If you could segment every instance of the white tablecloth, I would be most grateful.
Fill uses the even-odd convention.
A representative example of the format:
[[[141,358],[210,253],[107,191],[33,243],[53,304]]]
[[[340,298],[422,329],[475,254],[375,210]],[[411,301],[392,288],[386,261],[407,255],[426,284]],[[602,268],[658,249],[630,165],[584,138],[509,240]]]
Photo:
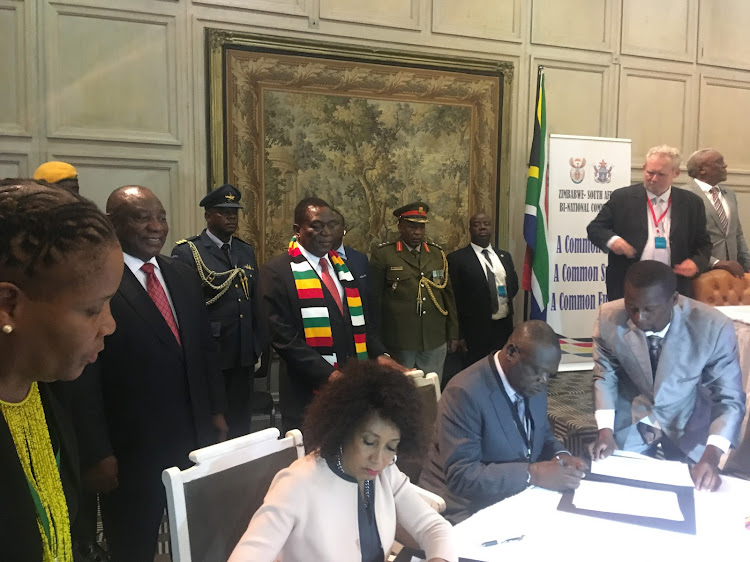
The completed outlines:
[[[561,494],[539,488],[532,488],[481,511],[455,527],[461,557],[487,562],[517,560],[535,561],[539,560],[566,561],[603,560],[609,562],[678,562],[724,560],[746,560],[750,555],[750,531],[744,528],[744,518],[750,514],[750,481],[726,477],[717,493],[695,492],[696,524],[696,536],[611,521],[557,510]],[[484,542],[522,536],[522,540],[486,547],[480,546]]]

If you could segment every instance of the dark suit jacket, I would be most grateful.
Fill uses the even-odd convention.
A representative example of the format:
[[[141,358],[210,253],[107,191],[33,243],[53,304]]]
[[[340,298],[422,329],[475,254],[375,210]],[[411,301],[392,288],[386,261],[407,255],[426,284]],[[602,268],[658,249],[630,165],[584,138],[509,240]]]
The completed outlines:
[[[345,245],[344,249],[346,256],[345,260],[347,265],[357,282],[359,291],[364,303],[370,297],[369,286],[369,280],[368,276],[369,270],[369,260],[365,254]]]
[[[165,256],[156,256],[174,305],[182,343],[178,344],[159,310],[129,268],[125,266],[121,285],[111,301],[111,312],[117,324],[116,331],[105,339],[105,346],[97,361],[86,369],[80,378],[72,383],[73,408],[84,470],[112,453],[117,457],[121,474],[127,473],[159,478],[162,469],[175,465],[183,467],[189,464],[187,456],[192,449],[214,443],[217,435],[211,424],[211,414],[224,412],[223,384],[219,377],[214,344],[209,333],[207,315],[197,275],[190,267]]]
[[[484,341],[489,342],[492,328],[490,288],[484,268],[470,244],[447,255],[458,316],[460,338],[465,339],[470,350],[474,346],[485,348]],[[494,249],[506,271],[506,289],[508,297],[509,317],[513,316],[513,299],[518,291],[518,279],[510,253]]]
[[[493,356],[488,356],[455,376],[448,384],[439,401],[434,441],[429,450],[418,485],[443,497],[448,505],[444,516],[454,524],[464,520],[474,512],[524,490],[526,486],[529,464],[550,459],[564,448],[552,433],[547,416],[547,399],[546,392],[531,397],[527,403],[534,426],[530,459],[526,455],[526,445],[517,428],[505,390],[499,381]]]
[[[224,272],[237,267],[242,268],[247,276],[249,289],[249,299],[245,294],[242,284],[236,278],[225,294],[207,308],[212,335],[215,339],[220,355],[220,368],[224,370],[239,367],[253,367],[262,352],[262,340],[258,327],[259,323],[257,305],[258,293],[258,267],[253,247],[235,236],[232,240],[230,253],[233,263],[228,262],[225,254],[208,235],[205,229],[200,235],[188,239],[194,243],[206,267],[216,272]],[[196,269],[196,265],[191,249],[184,241],[173,248],[172,257]],[[205,300],[211,300],[218,292],[204,285],[203,290]],[[222,284],[227,277],[218,277],[213,284]]]
[[[42,543],[36,519],[36,511],[22,467],[18,458],[14,443],[4,417],[0,414],[0,507],[0,557],[8,556],[7,560],[42,560]],[[60,450],[60,473],[68,507],[71,524],[75,519],[78,503],[78,495],[80,490],[78,456],[74,433],[68,416],[55,397],[46,383],[39,383],[39,389],[54,451]]]
[[[614,190],[609,200],[603,206],[597,216],[587,227],[588,237],[591,242],[603,251],[609,253],[606,284],[609,301],[624,297],[624,278],[628,268],[639,260],[648,239],[647,206],[646,187],[641,183]],[[711,252],[711,242],[706,229],[706,217],[703,202],[699,197],[689,191],[672,187],[671,222],[670,233],[671,265],[675,266],[686,259],[692,259],[702,273],[708,269]],[[610,238],[617,234],[635,248],[636,256],[632,259],[610,252],[606,245]],[[690,279],[678,275],[678,291],[688,297],[692,292]]]
[[[335,369],[318,352],[306,343],[298,296],[290,266],[290,258],[286,253],[272,259],[261,268],[260,284],[262,316],[267,323],[266,331],[271,343],[286,364],[286,372],[281,373],[279,384],[281,410],[287,424],[301,421],[303,410],[312,399],[314,391],[324,384]],[[336,354],[339,366],[343,366],[348,359],[356,356],[350,318],[346,303],[343,316],[325,287],[322,283],[329,315]],[[368,323],[367,328],[367,345],[369,356],[373,358],[387,352]]]

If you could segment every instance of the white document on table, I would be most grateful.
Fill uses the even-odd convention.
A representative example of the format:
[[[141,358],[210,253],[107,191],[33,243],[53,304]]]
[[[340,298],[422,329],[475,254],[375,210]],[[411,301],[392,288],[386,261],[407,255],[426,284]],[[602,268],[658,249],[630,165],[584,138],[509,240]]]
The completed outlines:
[[[645,457],[635,458],[615,454],[608,457],[591,463],[591,473],[595,474],[635,480],[656,483],[693,487],[693,482],[687,464],[676,461],[664,461]]]
[[[582,480],[573,497],[573,505],[578,509],[582,509],[644,517],[651,517],[676,521],[684,521],[684,517],[679,506],[678,498],[676,492],[647,489],[633,486],[593,481]]]

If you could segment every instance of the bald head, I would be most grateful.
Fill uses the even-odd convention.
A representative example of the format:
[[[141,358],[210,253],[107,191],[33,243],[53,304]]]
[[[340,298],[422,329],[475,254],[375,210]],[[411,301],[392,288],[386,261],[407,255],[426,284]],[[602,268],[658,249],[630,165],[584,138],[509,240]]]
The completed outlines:
[[[714,186],[727,179],[727,166],[721,153],[711,148],[706,148],[695,151],[689,158],[687,164],[687,169],[689,176]]]
[[[543,391],[546,387],[550,377],[556,375],[561,357],[561,352],[558,337],[549,325],[542,321],[532,320],[520,324],[514,331],[500,354],[500,363],[508,381],[515,391],[525,396],[531,396]]]
[[[123,186],[113,191],[107,200],[106,211],[113,223],[119,240],[124,252],[142,260],[146,262],[159,253],[164,245],[169,230],[164,207],[156,195],[148,188],[141,186]]]

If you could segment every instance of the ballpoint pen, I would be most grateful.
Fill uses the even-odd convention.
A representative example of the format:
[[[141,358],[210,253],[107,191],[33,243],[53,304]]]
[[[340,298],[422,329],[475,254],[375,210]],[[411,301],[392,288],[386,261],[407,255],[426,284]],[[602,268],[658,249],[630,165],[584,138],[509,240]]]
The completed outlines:
[[[492,540],[488,541],[482,543],[481,546],[486,547],[518,541],[524,539],[525,535],[521,535],[519,536],[513,537],[500,541],[496,540]]]

